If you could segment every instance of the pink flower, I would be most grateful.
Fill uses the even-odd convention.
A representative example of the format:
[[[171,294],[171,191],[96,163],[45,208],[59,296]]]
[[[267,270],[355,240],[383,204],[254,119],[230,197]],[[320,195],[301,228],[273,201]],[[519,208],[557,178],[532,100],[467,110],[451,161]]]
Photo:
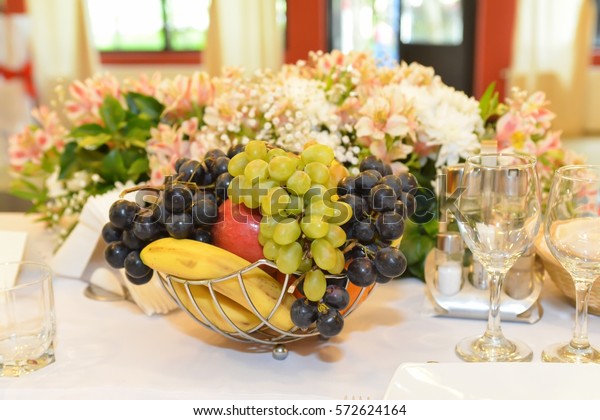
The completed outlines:
[[[97,123],[102,125],[102,120],[99,114],[99,109],[103,102],[106,96],[112,96],[121,100],[121,91],[119,83],[115,77],[107,74],[108,75],[99,75],[92,78],[88,78],[84,82],[76,81],[71,84],[68,89],[71,99],[67,100],[65,104],[67,117],[75,124]]]
[[[409,120],[403,115],[393,113],[392,105],[389,100],[383,97],[373,97],[368,99],[366,104],[359,111],[363,116],[358,120],[355,126],[356,132],[358,137],[370,137],[375,140],[383,140],[387,134],[393,137],[404,136],[409,133]]]

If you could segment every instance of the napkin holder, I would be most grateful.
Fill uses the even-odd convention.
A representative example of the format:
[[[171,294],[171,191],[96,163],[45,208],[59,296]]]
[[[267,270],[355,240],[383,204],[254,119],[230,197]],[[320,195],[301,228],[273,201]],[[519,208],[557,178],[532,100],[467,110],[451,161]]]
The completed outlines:
[[[487,277],[480,263],[475,260],[466,247],[456,227],[456,223],[448,209],[456,197],[462,171],[462,164],[441,169],[438,173],[437,182],[440,214],[438,240],[436,246],[428,255],[425,262],[425,279],[428,299],[436,315],[457,318],[488,319],[490,296],[489,286],[486,281]],[[501,294],[500,315],[503,321],[512,321],[534,323],[540,320],[543,312],[540,301],[544,272],[542,261],[532,250],[518,260],[506,276]],[[460,262],[456,262],[457,252],[461,255]],[[455,261],[450,261],[448,255],[453,255]],[[452,264],[440,264],[440,260],[445,263],[449,260]]]

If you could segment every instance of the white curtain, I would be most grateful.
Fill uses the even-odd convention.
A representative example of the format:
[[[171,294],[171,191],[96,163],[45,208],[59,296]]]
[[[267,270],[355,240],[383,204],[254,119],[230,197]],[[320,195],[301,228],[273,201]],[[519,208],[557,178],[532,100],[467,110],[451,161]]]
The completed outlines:
[[[32,29],[32,58],[34,69],[34,77],[38,89],[39,103],[48,104],[54,97],[54,89],[58,83],[67,83],[76,79],[83,79],[92,75],[99,69],[99,56],[93,45],[86,2],[85,0],[26,0],[27,12],[30,16]]]
[[[242,67],[249,73],[261,68],[279,69],[283,61],[283,35],[277,23],[276,14],[275,0],[212,0],[210,8],[210,23],[207,40],[207,45],[204,56],[205,68],[212,75],[220,74],[222,67]]]
[[[587,84],[591,58],[596,16],[596,7],[595,0],[518,0],[511,70],[509,74],[509,87],[515,86],[532,92],[538,90],[544,91],[551,102],[550,108],[557,116],[552,126],[563,131],[563,136],[577,136],[583,134],[585,123],[585,108],[589,91]]]

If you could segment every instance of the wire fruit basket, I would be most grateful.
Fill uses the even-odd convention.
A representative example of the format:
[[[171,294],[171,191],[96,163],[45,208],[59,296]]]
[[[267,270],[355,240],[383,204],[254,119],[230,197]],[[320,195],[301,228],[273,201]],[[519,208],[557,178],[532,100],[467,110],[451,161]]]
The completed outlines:
[[[320,335],[314,324],[306,329],[301,329],[295,326],[286,331],[274,325],[271,320],[280,307],[285,295],[294,293],[296,281],[301,274],[283,274],[278,272],[275,264],[269,260],[261,259],[239,270],[219,278],[202,280],[189,280],[162,273],[157,274],[163,286],[180,307],[199,323],[213,331],[235,341],[254,344],[261,348],[270,348],[275,359],[282,360],[286,358],[288,354],[285,344],[306,338]],[[262,315],[251,298],[245,282],[245,275],[255,269],[261,269],[267,272],[275,272],[285,277],[280,280],[282,284],[281,292],[275,304],[267,316]],[[237,281],[247,305],[243,305],[259,320],[256,324],[248,328],[235,321],[226,307],[230,300],[217,292],[214,287],[215,284],[228,281]],[[344,318],[351,314],[370,293],[374,285],[361,289],[350,301],[348,305],[341,313]],[[349,282],[345,275],[326,275],[327,281],[334,281]],[[204,293],[204,297],[209,299],[208,305],[200,305],[197,298],[199,293]]]

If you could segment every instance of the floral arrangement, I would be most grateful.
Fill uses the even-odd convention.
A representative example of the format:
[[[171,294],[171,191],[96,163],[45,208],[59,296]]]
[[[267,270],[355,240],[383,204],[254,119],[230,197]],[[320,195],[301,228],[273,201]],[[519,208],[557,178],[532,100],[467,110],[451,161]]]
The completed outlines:
[[[503,105],[490,88],[480,101],[444,84],[432,68],[415,63],[380,67],[370,52],[333,53],[311,53],[306,61],[284,66],[278,73],[267,70],[246,77],[241,69],[228,68],[215,78],[201,72],[165,80],[158,75],[120,82],[110,75],[100,75],[59,90],[59,98],[52,110],[41,108],[33,112],[38,124],[10,138],[9,153],[15,179],[13,193],[33,202],[33,210],[65,237],[76,222],[76,217],[88,197],[108,191],[127,182],[161,184],[179,157],[199,158],[212,148],[228,149],[232,145],[255,139],[265,140],[292,151],[299,151],[311,140],[334,148],[336,159],[352,169],[361,157],[370,154],[376,155],[392,166],[395,173],[410,170],[424,187],[431,187],[438,167],[457,163],[478,150],[481,138],[496,138],[503,149],[510,147],[538,155],[543,179],[555,168],[571,158],[561,147],[559,133],[550,131],[551,113],[547,110],[544,95],[539,93],[530,96],[518,91]],[[408,274],[423,277],[422,267],[426,254],[432,247],[437,225],[435,218],[427,223],[409,223],[404,242],[409,263]]]

